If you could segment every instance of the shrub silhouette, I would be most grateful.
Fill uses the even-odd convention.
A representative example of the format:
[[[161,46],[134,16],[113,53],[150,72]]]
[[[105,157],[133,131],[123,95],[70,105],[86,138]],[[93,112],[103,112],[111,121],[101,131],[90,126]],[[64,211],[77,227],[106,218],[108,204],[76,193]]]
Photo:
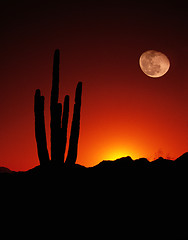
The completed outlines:
[[[82,89],[82,82],[78,82],[75,95],[75,100],[73,116],[68,152],[66,160],[65,160],[65,152],[67,140],[67,130],[69,111],[69,97],[70,96],[66,95],[64,100],[63,111],[62,108],[62,104],[58,102],[59,92],[59,62],[60,54],[59,50],[55,50],[54,56],[53,67],[53,73],[51,95],[50,108],[51,120],[50,124],[51,130],[51,160],[55,165],[64,164],[64,163],[69,166],[73,166],[75,163],[77,158],[78,138],[79,140],[80,120],[81,101]],[[50,159],[47,147],[46,133],[45,129],[44,108],[44,96],[42,96],[40,91],[38,88],[35,93],[34,103],[35,121],[35,134],[40,165],[43,166],[47,165],[50,161]]]

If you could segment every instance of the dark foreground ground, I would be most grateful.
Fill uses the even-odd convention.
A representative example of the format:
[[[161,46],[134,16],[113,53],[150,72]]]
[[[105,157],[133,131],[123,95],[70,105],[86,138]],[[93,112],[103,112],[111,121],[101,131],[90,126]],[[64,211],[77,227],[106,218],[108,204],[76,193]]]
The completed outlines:
[[[95,239],[168,239],[188,239],[188,153],[186,153],[174,161],[167,160],[160,158],[152,162],[148,162],[146,158],[133,161],[130,157],[122,158],[115,161],[104,161],[97,165],[91,168],[87,168],[77,165],[68,168],[63,165],[55,165],[52,163],[45,167],[38,166],[26,172],[13,172],[7,169],[1,168],[0,180],[1,188],[1,199],[5,201],[1,206],[7,205],[7,199],[12,201],[8,206],[8,209],[17,210],[17,214],[23,213],[25,216],[23,219],[23,225],[31,226],[28,219],[32,220],[32,229],[40,229],[44,237],[47,237],[52,231],[54,239],[57,233],[59,238],[70,239],[70,238]]]

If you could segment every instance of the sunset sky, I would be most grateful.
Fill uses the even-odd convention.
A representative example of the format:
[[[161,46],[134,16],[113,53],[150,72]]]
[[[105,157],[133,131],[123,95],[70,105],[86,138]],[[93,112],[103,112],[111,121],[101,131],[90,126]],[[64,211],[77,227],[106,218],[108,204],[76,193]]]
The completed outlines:
[[[66,93],[70,95],[71,119],[74,100],[74,92],[78,81],[83,81],[83,90],[81,116],[81,128],[77,163],[86,166],[93,166],[105,159],[114,159],[129,155],[134,159],[142,157],[146,157],[152,160],[160,156],[175,159],[188,150],[188,27],[188,8],[183,1],[128,1],[122,0],[110,1],[82,1],[78,0],[68,1],[5,1],[1,2],[0,27],[1,31],[0,46],[0,55],[1,59],[0,70],[0,110],[1,114],[0,123],[0,149],[1,153],[0,164],[13,170],[27,170],[39,164],[34,133],[34,92],[39,87],[45,98],[45,114],[48,146],[50,150],[50,113],[49,109],[52,73],[53,52],[58,47],[61,53],[60,70],[60,99],[61,103]],[[152,78],[145,75],[139,67],[139,57],[145,51],[152,49],[162,52],[168,56],[171,65],[167,74],[159,78]]]

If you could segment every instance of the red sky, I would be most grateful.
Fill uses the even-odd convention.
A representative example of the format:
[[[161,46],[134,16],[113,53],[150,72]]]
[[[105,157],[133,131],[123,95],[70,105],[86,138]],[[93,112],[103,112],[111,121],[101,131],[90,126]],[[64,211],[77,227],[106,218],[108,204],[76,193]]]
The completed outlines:
[[[152,160],[160,155],[174,159],[187,151],[188,141],[188,67],[188,35],[187,31],[188,17],[188,9],[182,1],[163,1],[159,1],[155,3],[126,1],[84,1],[76,0],[69,3],[54,1],[34,1],[30,3],[22,1],[12,3],[8,1],[1,4],[0,27],[1,31],[0,50],[1,63],[0,68],[0,109],[1,113],[0,124],[1,128],[0,149],[1,153],[0,166],[5,166],[13,170],[26,170],[37,165],[38,161],[34,133],[34,122],[33,101],[35,89],[40,88],[45,98],[45,106],[46,128],[48,136],[48,147],[50,147],[49,138],[49,108],[51,84],[53,52],[57,48],[61,50],[60,81],[60,100],[62,100],[65,94],[70,94],[71,101],[70,105],[73,109],[74,91],[78,81],[83,81],[83,93],[81,119],[81,128],[77,163],[87,166],[92,166],[105,159],[115,159],[119,157],[130,155],[133,159],[141,157],[147,157]],[[147,76],[140,70],[138,63],[140,55],[150,48],[167,54],[171,64],[169,72],[161,78],[154,79]]]

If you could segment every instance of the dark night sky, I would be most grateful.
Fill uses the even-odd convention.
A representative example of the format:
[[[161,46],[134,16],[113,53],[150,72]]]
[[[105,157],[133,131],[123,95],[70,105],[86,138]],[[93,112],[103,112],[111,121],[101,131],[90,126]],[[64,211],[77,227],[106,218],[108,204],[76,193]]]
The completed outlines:
[[[1,60],[0,71],[1,83],[0,106],[1,116],[0,120],[1,132],[0,144],[1,156],[0,165],[8,167],[14,170],[26,170],[38,164],[34,132],[33,100],[35,89],[40,88],[45,98],[45,107],[46,125],[49,145],[49,105],[51,84],[53,52],[58,47],[61,52],[61,92],[60,101],[65,94],[70,94],[71,100],[70,105],[73,109],[74,91],[78,81],[83,81],[83,98],[78,163],[89,167],[105,159],[114,159],[118,157],[130,155],[134,158],[147,157],[151,160],[160,155],[167,157],[175,158],[187,151],[188,141],[188,95],[188,70],[187,66],[188,42],[187,26],[188,22],[188,8],[185,1],[141,1],[78,1],[35,1],[1,2],[0,27],[1,31],[0,46]],[[170,71],[161,78],[154,79],[147,76],[140,70],[138,63],[140,55],[145,51],[152,49],[166,53],[171,63]]]

